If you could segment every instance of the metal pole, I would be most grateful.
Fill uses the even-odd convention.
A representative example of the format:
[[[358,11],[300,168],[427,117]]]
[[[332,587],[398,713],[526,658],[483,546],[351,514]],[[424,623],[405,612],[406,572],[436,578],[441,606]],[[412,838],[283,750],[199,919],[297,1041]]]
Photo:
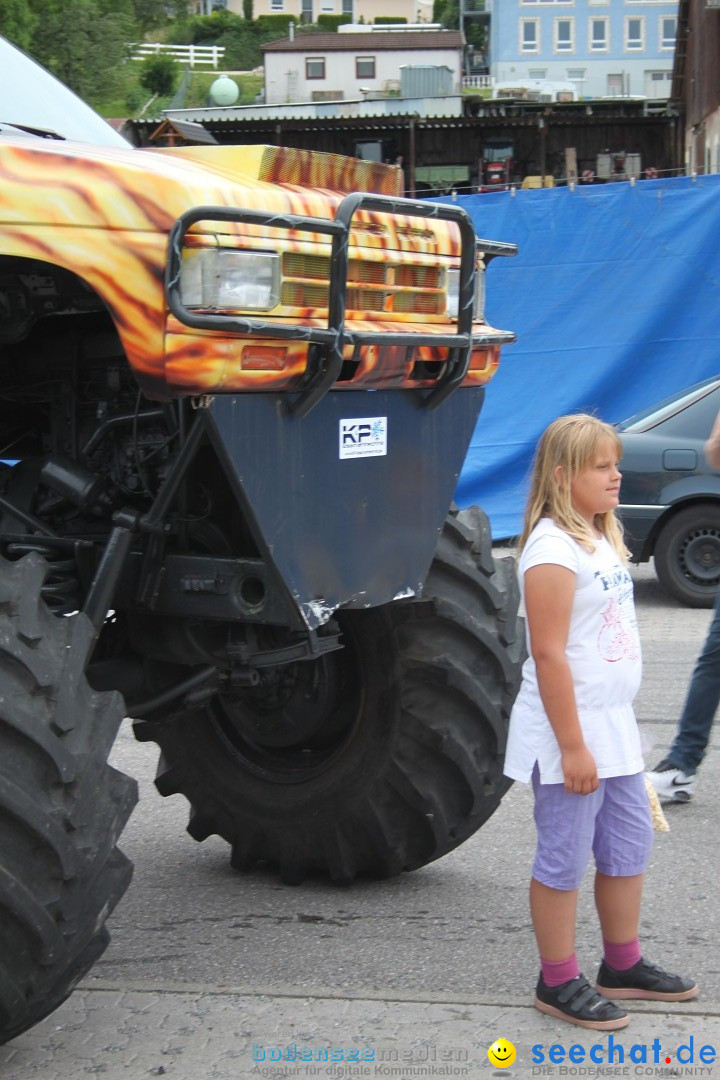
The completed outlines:
[[[546,153],[546,136],[547,132],[545,119],[541,116],[538,121],[538,125],[540,130],[540,183],[541,187],[545,187]]]
[[[467,51],[464,32],[465,16],[465,0],[459,0],[459,29],[463,39],[462,44],[462,54],[461,77],[468,74]]]
[[[409,198],[413,199],[416,197],[415,176],[416,155],[415,134],[415,116],[411,116],[409,122],[409,155],[407,175],[408,192]]]

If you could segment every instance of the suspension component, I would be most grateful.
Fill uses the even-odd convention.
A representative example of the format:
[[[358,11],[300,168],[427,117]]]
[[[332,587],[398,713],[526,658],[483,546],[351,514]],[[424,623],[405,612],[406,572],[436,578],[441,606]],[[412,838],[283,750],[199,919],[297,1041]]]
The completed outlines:
[[[78,610],[81,603],[81,566],[87,566],[88,573],[94,560],[92,543],[88,541],[78,541],[55,537],[22,536],[12,540],[5,546],[5,554],[12,560],[19,559],[34,550],[48,562],[49,570],[40,591],[43,599],[51,611],[57,615],[68,615]]]

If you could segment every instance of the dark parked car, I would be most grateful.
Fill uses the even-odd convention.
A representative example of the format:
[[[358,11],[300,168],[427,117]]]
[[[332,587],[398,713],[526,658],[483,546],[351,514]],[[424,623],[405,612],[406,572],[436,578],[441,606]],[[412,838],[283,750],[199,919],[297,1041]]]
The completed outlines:
[[[620,512],[633,562],[644,562],[653,557],[658,578],[667,591],[685,604],[696,607],[712,607],[720,584],[720,472],[710,468],[705,458],[703,446],[709,435],[720,406],[720,376],[697,384],[659,402],[617,425],[624,447]]]

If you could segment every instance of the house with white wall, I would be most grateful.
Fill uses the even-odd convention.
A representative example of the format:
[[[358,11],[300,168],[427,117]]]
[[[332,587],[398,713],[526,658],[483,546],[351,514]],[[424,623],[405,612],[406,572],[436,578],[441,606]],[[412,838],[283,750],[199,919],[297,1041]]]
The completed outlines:
[[[495,81],[522,83],[529,80],[544,80],[574,83],[580,97],[639,96],[650,98],[669,98],[671,91],[673,64],[678,16],[678,0],[488,0],[491,18],[490,73]]]
[[[291,102],[339,100],[400,92],[403,73],[412,68],[422,73],[441,72],[446,93],[458,94],[460,90],[463,38],[459,31],[443,30],[408,30],[387,31],[364,26],[336,33],[298,34],[265,44],[262,48],[264,58],[265,100],[266,104],[283,104]]]
[[[253,18],[263,15],[276,14],[294,15],[298,23],[314,23],[320,14],[347,15],[352,22],[362,19],[364,23],[371,23],[378,17],[390,17],[410,23],[432,21],[433,9],[433,0],[252,0]],[[193,0],[194,14],[212,14],[214,0]],[[235,14],[244,15],[243,0],[226,0],[225,7]]]

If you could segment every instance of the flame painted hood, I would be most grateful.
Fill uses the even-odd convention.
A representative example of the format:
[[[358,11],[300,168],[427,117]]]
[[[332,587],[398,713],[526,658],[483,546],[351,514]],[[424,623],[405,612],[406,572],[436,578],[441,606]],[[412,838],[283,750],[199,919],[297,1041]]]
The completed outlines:
[[[294,213],[331,218],[342,194],[356,189],[398,195],[402,175],[398,168],[331,155],[266,146],[188,147],[146,150],[90,146],[85,144],[22,138],[0,140],[0,224],[55,225],[108,229],[168,231],[179,215],[195,206],[257,206],[282,213]]]

